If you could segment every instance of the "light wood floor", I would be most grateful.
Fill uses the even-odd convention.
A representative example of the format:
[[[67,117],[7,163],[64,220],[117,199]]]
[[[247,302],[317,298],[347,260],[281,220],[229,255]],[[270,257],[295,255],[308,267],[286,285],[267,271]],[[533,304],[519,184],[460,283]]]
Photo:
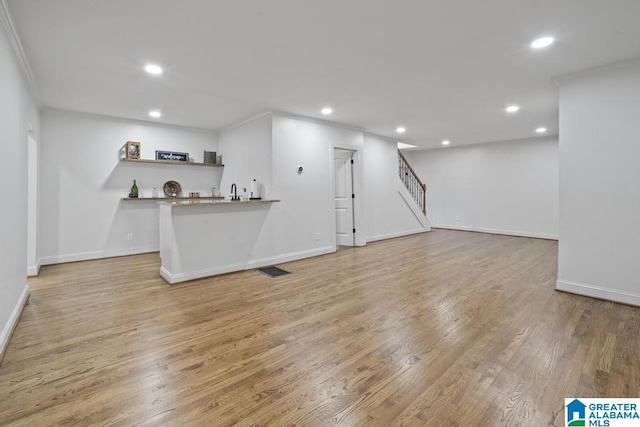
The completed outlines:
[[[342,249],[336,254],[280,265],[293,273],[276,279],[251,271],[168,286],[159,276],[159,257],[153,254],[44,267],[40,276],[29,281],[32,293],[0,368],[0,425],[238,425],[301,426],[343,425],[400,426],[562,426],[564,397],[583,396],[638,397],[640,392],[640,309],[554,291],[558,243],[552,241],[442,230],[376,243],[357,249]]]

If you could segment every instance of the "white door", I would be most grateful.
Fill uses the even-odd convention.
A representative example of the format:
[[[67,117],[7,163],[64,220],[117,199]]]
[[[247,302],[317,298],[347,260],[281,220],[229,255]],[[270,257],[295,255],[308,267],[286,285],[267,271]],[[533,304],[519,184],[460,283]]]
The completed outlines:
[[[354,226],[353,195],[352,152],[347,150],[334,149],[335,194],[336,237],[336,244],[346,246],[354,246]]]

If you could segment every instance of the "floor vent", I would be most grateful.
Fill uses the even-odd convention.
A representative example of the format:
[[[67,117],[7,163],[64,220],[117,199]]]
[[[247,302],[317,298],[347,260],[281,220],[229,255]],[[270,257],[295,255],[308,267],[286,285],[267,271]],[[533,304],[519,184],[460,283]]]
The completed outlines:
[[[276,277],[288,274],[290,274],[291,273],[278,267],[272,266],[267,266],[269,267],[260,268],[257,270],[271,277]]]

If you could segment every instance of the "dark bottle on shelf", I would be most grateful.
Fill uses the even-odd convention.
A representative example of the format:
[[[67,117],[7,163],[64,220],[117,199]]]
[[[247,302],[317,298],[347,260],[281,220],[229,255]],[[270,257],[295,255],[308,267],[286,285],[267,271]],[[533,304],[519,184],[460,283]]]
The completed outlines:
[[[134,178],[133,184],[132,188],[131,186],[130,198],[138,198],[138,188],[136,182],[136,181]]]

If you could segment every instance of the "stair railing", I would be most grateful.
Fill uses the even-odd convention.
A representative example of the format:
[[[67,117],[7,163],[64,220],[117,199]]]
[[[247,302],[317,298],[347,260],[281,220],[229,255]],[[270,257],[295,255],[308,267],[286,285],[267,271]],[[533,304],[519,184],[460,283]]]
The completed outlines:
[[[426,186],[419,178],[402,153],[398,149],[399,161],[399,176],[402,181],[414,200],[425,215],[426,215]]]

